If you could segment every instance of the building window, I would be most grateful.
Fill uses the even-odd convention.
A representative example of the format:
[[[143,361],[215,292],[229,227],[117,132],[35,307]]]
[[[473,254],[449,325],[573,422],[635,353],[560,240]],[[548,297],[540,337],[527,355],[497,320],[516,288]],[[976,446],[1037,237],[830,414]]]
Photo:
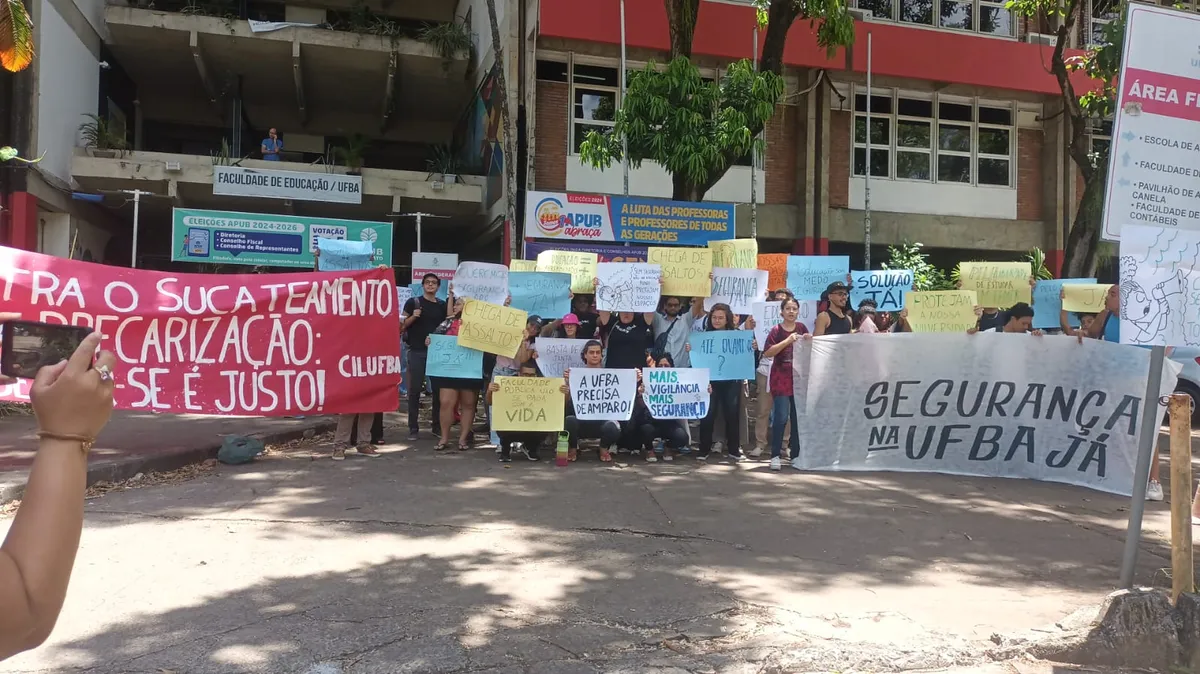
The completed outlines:
[[[873,178],[1009,187],[1013,184],[1012,171],[1015,148],[1015,113],[1012,105],[979,101],[905,92],[882,94],[877,90],[871,97],[871,174]],[[854,176],[864,176],[866,164],[866,115],[867,97],[864,91],[855,95],[852,168]]]
[[[615,122],[615,113],[619,103],[619,72],[617,68],[579,64],[575,64],[572,73],[572,119],[571,154],[577,154],[588,133],[593,130],[605,134],[611,133]]]
[[[872,11],[873,18],[881,20],[898,20],[902,22],[956,30],[962,30],[1011,37],[1015,36],[1015,24],[1011,10],[1007,9],[1005,0],[856,0],[856,7]],[[1111,0],[1093,0],[1098,1],[1115,1]]]
[[[1089,8],[1090,18],[1088,26],[1087,45],[1101,45],[1106,43],[1103,34],[1104,28],[1114,20],[1120,18],[1120,8],[1117,0],[1089,0]]]

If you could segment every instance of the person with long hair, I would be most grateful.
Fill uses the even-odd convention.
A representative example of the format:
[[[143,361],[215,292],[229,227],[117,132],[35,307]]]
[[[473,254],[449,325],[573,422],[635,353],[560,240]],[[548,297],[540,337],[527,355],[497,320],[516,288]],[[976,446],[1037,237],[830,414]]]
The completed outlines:
[[[797,413],[795,408],[793,378],[793,346],[801,339],[812,339],[806,327],[797,321],[800,306],[795,298],[786,298],[781,305],[782,322],[771,329],[767,337],[763,355],[773,359],[769,379],[769,386],[773,399],[771,438],[771,453],[770,470],[781,470],[781,452],[785,426],[790,418],[792,430],[789,445],[793,468],[800,469]]]
[[[742,380],[712,381],[710,403],[707,415],[700,422],[700,446],[697,458],[705,461],[712,451],[714,430],[718,417],[723,417],[726,441],[725,446],[725,453],[736,462],[746,458],[741,451],[739,429],[741,424],[740,413],[741,391],[746,382]],[[737,320],[730,307],[722,302],[711,307],[704,327],[704,331],[729,330],[737,330]]]
[[[575,415],[569,388],[570,367],[564,373],[564,378],[568,384],[567,407],[564,427],[569,437],[568,460],[573,462],[577,460],[579,441],[583,439],[596,438],[600,440],[600,460],[606,463],[613,462],[612,453],[621,436],[621,428],[619,422],[610,420],[598,421],[580,421]],[[602,345],[595,339],[586,341],[580,354],[585,368],[598,369],[605,367],[602,362],[604,357]]]
[[[769,446],[769,439],[771,424],[772,400],[769,387],[769,375],[773,359],[764,355],[765,345],[755,342],[755,347],[759,354],[758,365],[756,369],[756,387],[757,409],[755,419],[755,446],[748,455],[752,458],[760,458]],[[792,291],[785,287],[780,287],[770,293],[768,301],[782,301],[788,298],[794,298]],[[790,435],[790,425],[786,425],[785,430],[785,443]]]
[[[673,461],[674,455],[687,446],[689,442],[685,419],[655,419],[643,400],[644,386],[644,377],[639,380],[638,393],[630,420],[622,425],[622,439],[634,455],[645,449],[647,463],[656,463],[660,454],[663,461]],[[675,364],[669,353],[662,351],[654,351],[646,355],[646,368],[674,368]],[[661,447],[654,446],[660,439]]]
[[[438,420],[441,434],[439,444],[435,447],[435,451],[444,451],[451,448],[450,434],[457,410],[461,420],[460,437],[457,449],[464,451],[473,448],[473,428],[476,405],[479,394],[483,387],[482,369],[479,378],[467,379],[442,377],[430,378],[440,398],[440,415]],[[461,314],[465,303],[462,298],[456,298],[451,290],[447,303],[447,318],[438,325],[432,334],[451,336],[457,336],[461,327]],[[431,341],[427,336],[425,343],[428,348]]]

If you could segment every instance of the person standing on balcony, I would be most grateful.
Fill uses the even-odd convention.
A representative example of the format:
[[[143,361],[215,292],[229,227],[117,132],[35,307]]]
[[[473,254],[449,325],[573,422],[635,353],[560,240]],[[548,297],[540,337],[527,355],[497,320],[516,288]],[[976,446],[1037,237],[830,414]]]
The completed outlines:
[[[267,138],[262,141],[261,150],[264,160],[269,161],[280,161],[280,153],[283,149],[283,142],[278,136],[276,128],[270,128]]]

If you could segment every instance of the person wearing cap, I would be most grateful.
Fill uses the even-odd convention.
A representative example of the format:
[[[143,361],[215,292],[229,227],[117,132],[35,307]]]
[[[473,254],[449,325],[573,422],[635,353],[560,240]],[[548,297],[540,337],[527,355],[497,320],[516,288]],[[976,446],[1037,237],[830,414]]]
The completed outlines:
[[[573,339],[590,339],[593,337],[583,334],[585,331],[579,317],[574,313],[569,313],[562,318],[554,320],[549,322],[542,328],[540,336],[545,337]]]
[[[814,325],[813,336],[844,334],[849,334],[853,332],[853,325],[847,309],[849,297],[849,288],[844,282],[839,281],[829,284],[825,293],[829,302],[828,308],[817,315]]]

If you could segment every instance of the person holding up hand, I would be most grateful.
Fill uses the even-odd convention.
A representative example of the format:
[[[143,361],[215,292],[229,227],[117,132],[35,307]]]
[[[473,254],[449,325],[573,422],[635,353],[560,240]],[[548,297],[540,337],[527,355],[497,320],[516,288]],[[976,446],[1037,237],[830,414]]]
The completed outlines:
[[[767,336],[763,354],[763,358],[773,358],[768,379],[773,402],[771,432],[771,454],[770,469],[776,471],[781,470],[781,455],[784,430],[790,420],[791,432],[789,442],[792,467],[800,471],[798,422],[794,399],[793,374],[793,347],[799,340],[812,338],[805,326],[797,322],[799,303],[793,296],[783,300],[781,306],[782,322],[771,329]]]
[[[29,394],[38,424],[38,450],[32,466],[23,500],[0,550],[0,650],[0,661],[41,644],[49,637],[63,605],[81,535],[88,451],[112,414],[115,356],[105,350],[93,359],[102,337],[94,332],[83,340],[70,359],[39,369]],[[20,318],[17,314],[0,313],[0,322]]]

